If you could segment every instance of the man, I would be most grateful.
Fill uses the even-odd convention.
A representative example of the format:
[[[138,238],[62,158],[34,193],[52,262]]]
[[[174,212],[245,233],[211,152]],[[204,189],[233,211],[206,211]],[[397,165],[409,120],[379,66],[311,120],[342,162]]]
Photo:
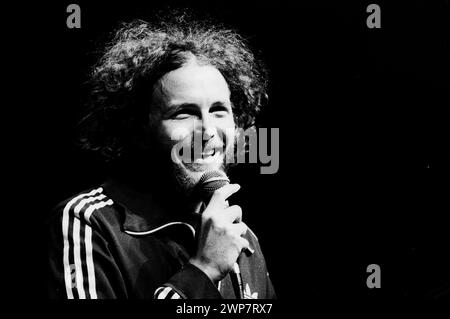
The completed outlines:
[[[227,159],[233,158],[238,129],[252,126],[266,95],[266,77],[264,69],[236,33],[204,22],[196,22],[182,16],[152,24],[139,20],[125,25],[117,33],[92,73],[92,92],[89,103],[90,112],[82,121],[82,143],[85,148],[101,154],[108,164],[111,177],[100,186],[82,192],[58,205],[49,221],[49,293],[51,298],[150,298],[165,299],[194,298],[275,298],[274,292],[257,238],[242,220],[241,207],[228,203],[241,186],[228,184],[216,190],[208,201],[198,195],[198,184],[205,172],[227,172]]]

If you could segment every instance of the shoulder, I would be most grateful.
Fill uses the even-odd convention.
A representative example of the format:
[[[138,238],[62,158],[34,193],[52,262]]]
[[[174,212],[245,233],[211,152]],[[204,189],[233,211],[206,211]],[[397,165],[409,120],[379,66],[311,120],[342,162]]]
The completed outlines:
[[[52,223],[56,221],[68,222],[68,220],[74,218],[91,226],[94,220],[104,219],[109,217],[113,217],[115,214],[110,211],[115,211],[113,200],[106,195],[103,190],[103,187],[97,187],[84,190],[75,195],[64,200],[55,206],[48,220],[48,223]]]

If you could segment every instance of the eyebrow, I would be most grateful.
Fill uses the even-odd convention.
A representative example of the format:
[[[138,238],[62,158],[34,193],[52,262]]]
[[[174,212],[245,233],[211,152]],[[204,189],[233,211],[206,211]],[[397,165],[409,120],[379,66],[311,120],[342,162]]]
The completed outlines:
[[[222,106],[227,107],[228,105],[227,106],[228,103],[221,101],[217,101],[213,103],[212,103],[211,107],[213,107]],[[229,105],[231,107],[231,104]]]
[[[176,104],[177,103],[169,105],[169,109],[173,109],[186,108],[192,108],[197,107],[199,106],[195,103],[184,103]]]
[[[197,104],[193,103],[182,103],[178,104],[170,104],[165,113],[166,114],[172,114],[176,112],[181,109],[185,109],[194,110],[199,108],[199,106]]]
[[[195,103],[191,103],[188,102],[184,103],[176,104],[176,103],[169,105],[168,112],[175,112],[180,109],[186,108],[187,109],[195,109],[199,108],[199,105]],[[215,107],[226,107],[228,106],[226,102],[222,101],[217,101],[213,103],[212,103],[210,107],[210,108]],[[229,105],[230,107],[231,109],[231,105]]]

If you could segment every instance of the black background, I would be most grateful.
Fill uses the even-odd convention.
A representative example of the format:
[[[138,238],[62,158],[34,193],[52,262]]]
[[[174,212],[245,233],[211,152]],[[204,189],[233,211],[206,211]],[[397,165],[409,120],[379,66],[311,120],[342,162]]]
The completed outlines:
[[[81,29],[67,29],[66,24],[68,0],[52,4],[39,4],[31,11],[33,31],[26,36],[26,68],[19,76],[21,85],[16,100],[27,120],[14,123],[19,159],[15,164],[20,167],[19,187],[26,190],[26,202],[31,205],[22,216],[38,218],[33,228],[38,231],[53,206],[82,189],[97,185],[103,178],[104,171],[101,163],[82,153],[74,145],[77,121],[82,114],[83,86],[90,68],[98,56],[95,52],[119,22],[146,17],[166,5],[191,7],[233,26],[247,37],[252,48],[260,52],[270,71],[270,104],[262,113],[261,126],[280,128],[280,169],[275,175],[261,175],[255,167],[241,167],[231,177],[242,185],[239,199],[244,209],[244,218],[258,236],[279,298],[301,300],[345,300],[359,298],[370,300],[439,296],[440,292],[450,289],[449,234],[446,216],[449,212],[449,159],[448,155],[449,85],[449,35],[450,7],[448,1],[408,1],[392,3],[377,2],[381,7],[381,29],[368,29],[366,23],[368,2],[326,1],[304,1],[300,3],[243,1],[165,2],[128,0],[118,4],[105,1],[77,1],[81,8]],[[368,289],[366,267],[373,262],[381,267],[381,289]],[[30,237],[23,243],[30,248]]]

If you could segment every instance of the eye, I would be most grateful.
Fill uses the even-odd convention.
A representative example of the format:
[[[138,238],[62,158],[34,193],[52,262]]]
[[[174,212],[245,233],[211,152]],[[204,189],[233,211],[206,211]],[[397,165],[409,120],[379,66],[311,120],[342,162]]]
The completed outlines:
[[[181,120],[186,119],[192,116],[193,114],[193,112],[186,110],[182,110],[175,112],[171,117],[172,119]]]
[[[212,106],[209,111],[215,115],[213,116],[220,117],[224,117],[228,115],[229,114],[229,110],[225,105],[221,104],[216,104]]]
[[[191,105],[186,105],[181,107],[180,107],[174,112],[170,115],[170,118],[173,119],[178,120],[182,120],[190,118],[194,116],[198,116],[198,109]]]

